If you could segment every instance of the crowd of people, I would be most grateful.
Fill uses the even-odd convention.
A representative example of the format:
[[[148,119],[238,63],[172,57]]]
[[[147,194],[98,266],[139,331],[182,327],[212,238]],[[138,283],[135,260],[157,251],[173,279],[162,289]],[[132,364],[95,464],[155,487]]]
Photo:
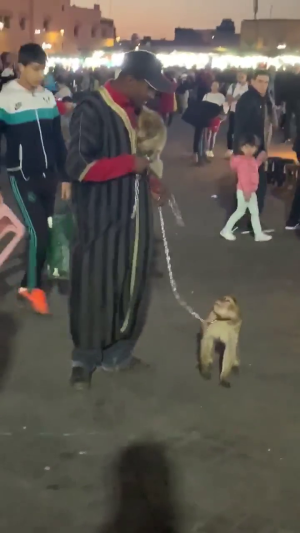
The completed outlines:
[[[282,114],[285,140],[291,139],[290,124],[292,115],[296,116],[296,136],[295,147],[300,160],[300,92],[295,91],[300,70],[274,75],[272,70],[260,69],[250,73],[239,71],[215,72],[210,69],[188,73],[162,72],[162,66],[153,53],[140,50],[126,53],[123,67],[117,75],[107,69],[70,73],[58,67],[44,75],[47,56],[39,45],[30,43],[21,47],[18,59],[18,73],[12,68],[8,80],[3,81],[0,97],[0,133],[6,137],[6,164],[10,185],[28,231],[28,259],[26,271],[17,296],[38,314],[46,315],[50,313],[42,278],[49,242],[49,222],[53,216],[59,181],[62,200],[68,202],[72,199],[72,210],[75,221],[70,280],[70,330],[74,345],[71,384],[79,388],[90,386],[93,371],[100,366],[105,371],[127,370],[142,363],[132,355],[135,344],[142,330],[149,301],[149,276],[153,239],[151,198],[161,206],[169,197],[163,181],[150,172],[149,158],[137,152],[137,129],[139,112],[146,104],[159,112],[166,127],[170,126],[175,112],[195,128],[193,148],[194,162],[203,165],[213,157],[215,141],[221,122],[228,117],[227,150],[226,157],[231,157],[231,167],[237,176],[237,189],[232,214],[220,234],[227,240],[235,240],[234,228],[248,209],[251,217],[250,223],[257,241],[268,241],[272,237],[262,230],[259,216],[263,209],[267,186],[268,149],[279,108],[286,112]],[[300,219],[298,190],[288,228],[296,227]]]
[[[227,157],[233,154],[233,140],[236,106],[240,97],[247,91],[253,75],[253,69],[247,71],[230,69],[223,71],[205,69],[199,72],[180,75],[176,90],[179,110],[184,114],[190,106],[193,110],[193,115],[198,114],[199,116],[203,113],[203,109],[197,113],[197,107],[206,100],[223,107],[218,118],[224,119],[224,115],[228,115],[227,146]],[[266,121],[268,144],[271,140],[273,127],[277,128],[279,124],[283,131],[283,142],[291,142],[291,127],[293,116],[295,119],[297,136],[299,134],[300,106],[300,67],[297,65],[293,68],[276,72],[271,66],[269,69],[261,68],[268,76],[269,81],[266,96],[268,107]],[[205,162],[205,153],[202,148],[208,145],[202,141],[200,146],[194,142],[194,157],[200,164]],[[199,136],[195,130],[195,137]],[[196,123],[195,129],[200,126]]]
[[[297,64],[293,69],[276,72],[272,69],[262,68],[247,72],[241,70],[235,73],[236,79],[232,79],[233,72],[222,73],[208,69],[196,74],[183,75],[178,83],[177,92],[183,120],[194,127],[193,156],[195,164],[202,166],[210,162],[214,155],[213,151],[216,137],[222,121],[227,120],[227,150],[224,156],[231,160],[231,166],[237,177],[237,193],[232,215],[221,232],[221,236],[228,240],[236,240],[234,233],[238,228],[236,223],[241,219],[248,222],[241,232],[248,233],[253,230],[256,241],[269,241],[272,237],[261,230],[259,218],[264,206],[268,179],[272,180],[272,172],[277,174],[277,183],[283,183],[286,163],[293,163],[293,159],[274,161],[268,155],[274,130],[282,129],[282,141],[288,143],[292,141],[292,130],[295,129],[293,150],[297,153],[297,164],[300,160],[300,68]],[[288,231],[299,228],[300,212],[300,190],[298,182],[291,211],[285,226]],[[247,210],[251,216],[251,222],[243,217]]]

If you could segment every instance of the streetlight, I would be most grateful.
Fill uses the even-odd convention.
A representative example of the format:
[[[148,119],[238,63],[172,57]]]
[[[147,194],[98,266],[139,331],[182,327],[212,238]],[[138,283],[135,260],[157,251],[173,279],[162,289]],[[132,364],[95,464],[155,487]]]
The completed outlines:
[[[254,16],[254,20],[257,20],[258,8],[258,0],[253,0],[253,8]]]

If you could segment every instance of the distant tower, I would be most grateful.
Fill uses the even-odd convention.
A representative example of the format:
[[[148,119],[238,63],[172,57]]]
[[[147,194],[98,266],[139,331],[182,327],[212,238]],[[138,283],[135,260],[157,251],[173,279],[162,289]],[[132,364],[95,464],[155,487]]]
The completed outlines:
[[[134,50],[139,46],[140,42],[140,38],[138,34],[137,33],[133,33],[131,37],[131,49]]]

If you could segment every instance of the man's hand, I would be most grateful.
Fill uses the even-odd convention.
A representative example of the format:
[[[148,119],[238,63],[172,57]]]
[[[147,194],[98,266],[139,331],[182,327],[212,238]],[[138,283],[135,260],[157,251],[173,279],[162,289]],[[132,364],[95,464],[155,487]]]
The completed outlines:
[[[156,176],[151,176],[150,179],[150,186],[151,194],[153,199],[160,207],[166,204],[170,198],[170,194],[168,190],[164,184],[163,184],[161,179],[154,177]]]
[[[138,156],[135,156],[135,161],[134,170],[137,174],[141,174],[146,170],[149,168],[149,161],[147,158]]]
[[[70,199],[71,195],[71,183],[67,182],[63,182],[61,185],[61,198],[66,201]]]
[[[246,192],[242,193],[244,194],[244,198],[246,202],[249,202],[252,195],[252,193]]]
[[[262,153],[261,151],[257,157],[258,165],[260,166],[265,163],[268,159],[268,155],[266,151],[262,151]]]
[[[268,155],[266,151],[262,151],[261,153],[260,151],[259,157],[262,162],[264,162],[268,159]]]

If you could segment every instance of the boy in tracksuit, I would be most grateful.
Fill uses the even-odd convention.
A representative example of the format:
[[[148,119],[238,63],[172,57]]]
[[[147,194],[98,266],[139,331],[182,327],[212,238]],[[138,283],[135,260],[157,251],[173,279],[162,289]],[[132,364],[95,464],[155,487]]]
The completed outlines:
[[[6,164],[12,190],[22,214],[29,234],[28,265],[18,293],[19,297],[30,305],[33,310],[40,314],[48,314],[49,310],[45,293],[41,288],[43,267],[45,263],[49,238],[48,218],[52,217],[57,187],[58,177],[62,182],[62,196],[66,198],[70,192],[68,180],[64,170],[66,155],[66,150],[61,131],[60,117],[53,94],[41,86],[43,79],[46,60],[46,55],[43,49],[37,44],[31,43],[21,47],[18,60],[20,69],[20,79],[9,82],[0,93],[0,131],[5,135],[7,143]]]

